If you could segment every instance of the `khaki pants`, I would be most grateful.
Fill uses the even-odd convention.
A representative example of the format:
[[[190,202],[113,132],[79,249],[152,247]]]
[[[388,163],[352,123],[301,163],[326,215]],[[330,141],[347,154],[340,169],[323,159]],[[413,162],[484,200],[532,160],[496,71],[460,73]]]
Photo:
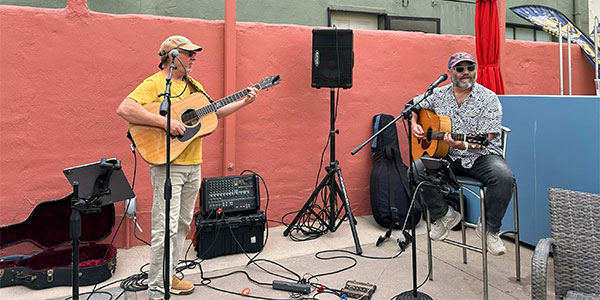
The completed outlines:
[[[172,187],[172,197],[170,201],[170,265],[168,269],[172,273],[168,274],[169,282],[181,255],[184,242],[190,228],[197,196],[199,191],[201,179],[201,166],[197,165],[171,165],[170,176]],[[150,166],[150,173],[154,192],[152,211],[152,232],[150,266],[148,275],[149,297],[156,299],[164,298],[165,291],[163,281],[163,262],[165,230],[165,208],[164,189],[166,166]]]

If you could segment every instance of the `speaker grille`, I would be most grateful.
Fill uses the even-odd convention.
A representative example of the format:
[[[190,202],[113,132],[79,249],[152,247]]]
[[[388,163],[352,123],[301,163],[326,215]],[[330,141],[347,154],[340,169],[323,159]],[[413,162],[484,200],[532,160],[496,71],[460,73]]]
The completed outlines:
[[[353,33],[351,29],[313,29],[312,62],[312,79],[311,86],[316,88],[327,87],[336,88],[334,87],[348,88],[352,88],[353,50]]]

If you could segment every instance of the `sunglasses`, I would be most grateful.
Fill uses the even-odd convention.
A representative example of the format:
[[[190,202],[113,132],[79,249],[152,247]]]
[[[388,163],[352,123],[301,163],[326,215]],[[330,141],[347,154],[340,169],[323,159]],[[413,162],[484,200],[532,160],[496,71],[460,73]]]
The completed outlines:
[[[196,54],[196,52],[194,51],[192,51],[180,49],[179,51],[182,53],[184,53],[189,57],[191,58],[195,56]]]
[[[456,66],[452,68],[457,72],[460,73],[464,72],[465,68],[470,72],[471,72],[475,71],[476,67],[475,63],[467,66]]]

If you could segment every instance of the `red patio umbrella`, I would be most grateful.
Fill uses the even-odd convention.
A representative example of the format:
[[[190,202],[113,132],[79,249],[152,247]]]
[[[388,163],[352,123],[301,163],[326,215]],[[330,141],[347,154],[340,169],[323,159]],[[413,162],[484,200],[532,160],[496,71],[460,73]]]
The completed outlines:
[[[498,13],[497,4],[497,0],[476,0],[476,7],[475,23],[476,35],[476,51],[478,62],[478,77],[477,82],[490,89],[497,94],[505,94],[504,86],[499,64],[499,49],[500,45]]]

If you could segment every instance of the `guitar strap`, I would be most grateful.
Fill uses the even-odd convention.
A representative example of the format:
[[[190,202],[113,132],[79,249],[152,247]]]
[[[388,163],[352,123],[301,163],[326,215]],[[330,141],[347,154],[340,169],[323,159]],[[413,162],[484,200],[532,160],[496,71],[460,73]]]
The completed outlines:
[[[409,201],[411,200],[410,193],[408,189],[408,183],[406,171],[402,169],[403,163],[400,159],[401,155],[398,148],[390,147],[385,147],[384,151],[386,158],[393,161],[396,168],[400,176],[401,182],[404,188],[403,189]],[[389,173],[389,199],[390,215],[391,217],[389,231],[390,233],[396,222],[398,209],[395,204],[394,198],[394,194],[393,179],[394,178],[392,169],[388,169]]]
[[[409,200],[411,199],[407,177],[407,174],[403,170],[401,167],[403,166],[403,162],[400,160],[401,155],[398,148],[393,148],[392,151],[393,151],[392,155],[396,165],[397,170],[400,175],[401,181],[404,187],[404,190]]]
[[[396,222],[397,217],[397,208],[395,204],[394,195],[394,190],[393,181],[394,183],[393,169],[387,167],[388,171],[388,184],[389,196],[390,218],[390,222],[389,231],[391,231]],[[394,155],[394,151],[393,147],[385,147],[384,151],[387,159],[395,161]]]
[[[203,89],[199,88],[191,76],[187,76],[189,77],[185,79],[189,84],[191,90],[191,94],[194,93],[199,92],[203,94],[209,101],[209,102],[213,103],[214,102],[213,100]]]

